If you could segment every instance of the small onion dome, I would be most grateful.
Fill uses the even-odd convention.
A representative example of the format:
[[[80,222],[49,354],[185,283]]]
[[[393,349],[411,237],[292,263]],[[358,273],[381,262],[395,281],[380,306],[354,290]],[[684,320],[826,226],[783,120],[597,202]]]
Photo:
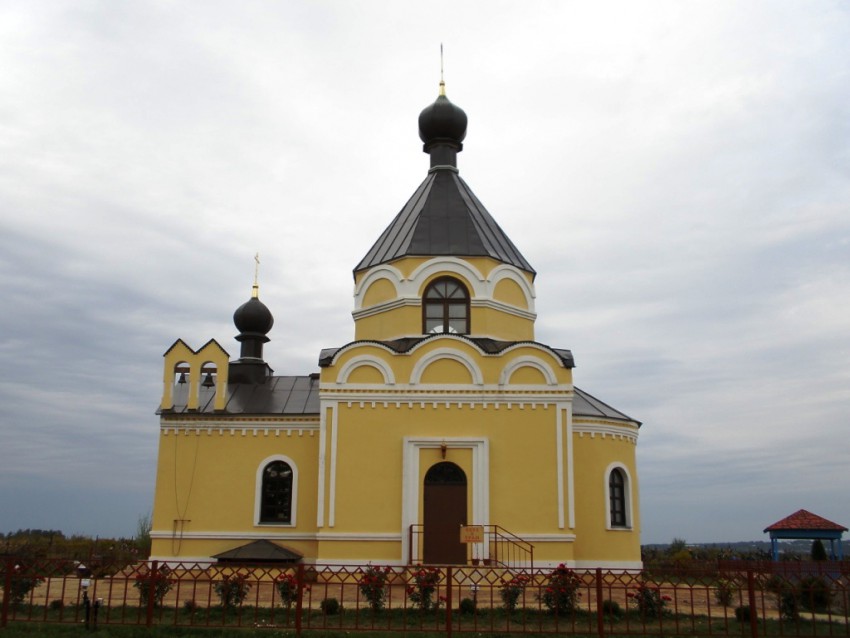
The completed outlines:
[[[466,134],[467,124],[467,115],[461,108],[453,104],[442,92],[435,102],[424,109],[420,113],[418,122],[420,139],[424,142],[426,149],[433,144],[441,142],[453,143],[460,146]]]
[[[273,317],[269,309],[255,296],[254,296],[239,307],[234,313],[233,319],[236,327],[242,334],[251,333],[255,334],[266,335],[272,328],[274,321]]]

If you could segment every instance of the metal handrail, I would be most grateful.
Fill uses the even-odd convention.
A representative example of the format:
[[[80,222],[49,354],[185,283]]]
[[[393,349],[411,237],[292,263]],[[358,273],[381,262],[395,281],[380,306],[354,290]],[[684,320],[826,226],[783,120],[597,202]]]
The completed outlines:
[[[511,569],[520,568],[533,569],[534,545],[499,525],[483,525],[484,531],[484,542],[469,544],[467,559],[467,564],[476,565],[480,563],[487,565]],[[422,545],[421,540],[425,533],[425,528],[423,524],[410,524],[408,531],[408,546],[409,550],[408,564],[423,563]]]

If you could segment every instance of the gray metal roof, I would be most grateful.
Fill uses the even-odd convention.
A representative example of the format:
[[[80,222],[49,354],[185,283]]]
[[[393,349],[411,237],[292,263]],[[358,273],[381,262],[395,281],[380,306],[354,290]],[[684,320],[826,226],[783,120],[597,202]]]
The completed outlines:
[[[236,414],[267,415],[314,415],[319,413],[319,379],[317,374],[302,376],[271,376],[264,384],[237,383],[228,385],[225,409],[225,413]],[[188,384],[177,384],[174,391],[174,408],[165,412],[178,414],[189,413],[187,409]],[[198,413],[214,413],[213,401],[215,389],[201,387]]]
[[[477,198],[454,168],[440,167],[431,170],[427,177],[357,266],[355,272],[406,256],[448,256],[465,257],[488,256],[531,273],[535,271]]]
[[[574,387],[575,393],[573,403],[573,416],[581,416],[612,419],[622,421],[627,421],[636,423],[639,427],[642,423],[634,419],[578,388]]]

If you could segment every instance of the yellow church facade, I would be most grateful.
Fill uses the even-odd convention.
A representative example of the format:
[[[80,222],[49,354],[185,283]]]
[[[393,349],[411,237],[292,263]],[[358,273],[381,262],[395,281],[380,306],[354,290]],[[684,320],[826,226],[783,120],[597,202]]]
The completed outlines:
[[[322,564],[466,564],[478,561],[505,566],[505,546],[514,545],[513,565],[596,567],[640,567],[638,480],[635,453],[640,423],[574,386],[572,352],[535,341],[535,272],[459,175],[456,163],[468,125],[465,113],[447,99],[442,89],[437,101],[421,112],[418,131],[431,160],[427,177],[354,270],[354,338],[345,345],[320,351],[317,371],[303,376],[276,376],[261,354],[274,320],[255,288],[252,296],[234,315],[241,351],[235,360],[214,340],[195,350],[180,339],[165,353],[158,465],[152,529],[152,558],[165,561],[280,560]],[[460,529],[483,530],[473,543],[461,543]]]

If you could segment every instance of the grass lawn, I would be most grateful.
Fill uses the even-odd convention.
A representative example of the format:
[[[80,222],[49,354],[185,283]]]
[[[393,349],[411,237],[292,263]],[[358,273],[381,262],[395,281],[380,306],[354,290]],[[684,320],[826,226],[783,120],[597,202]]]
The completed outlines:
[[[294,637],[294,615],[281,611],[247,606],[225,612],[220,608],[198,609],[193,612],[161,608],[156,610],[153,628],[136,625],[144,620],[139,607],[102,608],[97,631],[87,631],[72,610],[30,609],[29,620],[12,620],[0,633],[0,638],[95,636],[99,638],[153,638],[179,636],[215,637],[233,636]],[[347,609],[338,614],[326,615],[317,610],[306,610],[302,618],[303,636],[311,638],[388,638],[401,635],[429,637],[445,636],[445,610],[423,612],[419,610],[401,609],[384,610],[374,613],[367,609]],[[453,612],[452,625],[454,634],[474,638],[523,634],[536,634],[598,638],[596,615],[581,611],[559,618],[545,611],[519,609],[511,613],[501,609],[484,608],[473,614]],[[750,638],[750,624],[736,621],[733,614],[721,618],[665,612],[661,617],[643,618],[637,612],[605,617],[605,636],[648,637],[700,636]],[[759,636],[850,636],[850,627],[842,617],[831,622],[811,617],[794,622],[771,619],[759,621]]]

